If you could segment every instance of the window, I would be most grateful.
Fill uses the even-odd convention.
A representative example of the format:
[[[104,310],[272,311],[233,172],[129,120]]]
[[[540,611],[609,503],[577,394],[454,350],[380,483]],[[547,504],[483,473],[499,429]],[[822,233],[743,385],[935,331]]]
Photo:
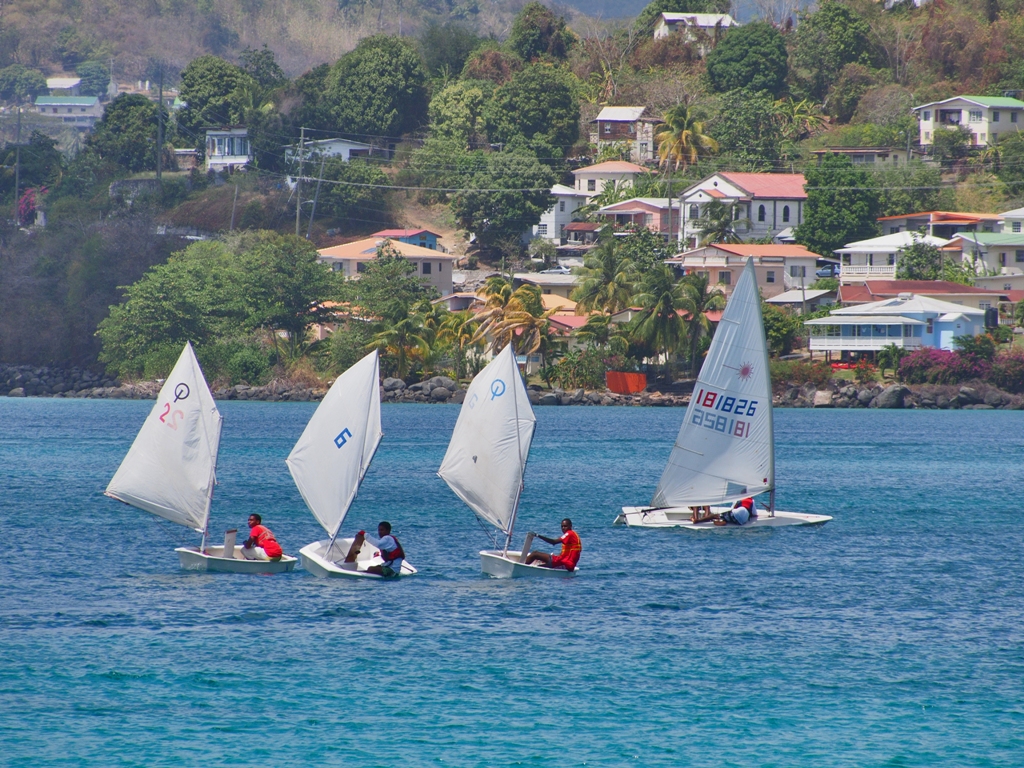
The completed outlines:
[[[649,227],[653,225],[653,214],[649,213],[645,213],[643,217],[643,221],[644,225]]]
[[[1018,113],[1016,112],[1011,112],[1010,115],[1010,122],[1013,123],[1017,123],[1018,121]]]
[[[913,334],[914,326],[904,325],[903,328],[903,337],[909,337]],[[919,326],[916,327],[919,328]]]
[[[987,310],[991,308],[991,304],[992,303],[988,302],[979,301],[979,309],[983,310]]]
[[[366,268],[366,263],[362,262],[357,262],[356,267],[356,269],[357,273],[361,273],[365,272]]]
[[[981,142],[985,142],[986,140],[986,134],[984,133],[980,133],[979,136],[979,141]]]
[[[1017,221],[1013,221],[1011,226],[1012,232],[1015,233],[1020,233],[1022,226],[1021,222]]]
[[[1004,283],[1003,287],[1004,288],[1002,289],[1007,291],[1012,290],[1011,284],[1009,283]]]
[[[982,122],[982,110],[969,110],[969,122]]]
[[[991,139],[992,143],[997,143],[998,139],[998,134],[996,133],[992,133],[991,135]]]
[[[565,202],[560,200],[559,205],[559,211],[564,213],[565,209]]]
[[[924,134],[924,138],[927,142],[928,139],[929,141],[931,137],[930,132],[925,132]]]
[[[999,257],[1000,263],[1003,267],[1004,266],[1006,265],[1007,261],[1006,253],[1005,252],[1001,252]]]
[[[887,325],[888,332],[887,336],[894,338],[898,338],[902,337],[902,326],[897,324],[897,325]]]
[[[439,262],[438,265],[438,271],[440,274],[443,270],[443,262]]]
[[[995,123],[1000,121],[1000,112],[998,111],[993,111],[992,113],[992,117],[991,122]]]
[[[923,120],[926,121],[931,121],[932,117],[931,116],[931,111],[926,110],[923,114]]]
[[[1024,250],[1015,250],[1015,263],[1024,263]]]
[[[795,266],[790,266],[790,277],[806,277],[806,266],[797,266],[793,265]]]
[[[546,236],[548,233],[548,226],[546,223],[538,224],[538,236]]]
[[[731,271],[724,270],[726,271],[719,271],[718,276],[718,283],[725,285],[731,285]]]
[[[587,179],[587,191],[596,191],[596,179]]]
[[[432,264],[428,262],[424,262],[422,265],[422,274],[427,275],[432,274]]]
[[[927,318],[927,325],[926,330],[928,334],[932,334],[933,330],[934,318]]]
[[[889,254],[887,257],[887,263],[890,267],[895,265],[895,254]]]
[[[635,131],[635,124],[631,123],[629,125],[629,133],[634,135]]]
[[[699,206],[695,204],[691,204],[689,208],[689,215],[691,219],[697,219],[700,217],[699,210]]]
[[[648,153],[648,143],[640,143],[639,147],[641,159],[645,159]]]
[[[764,205],[759,205],[758,210],[758,218],[757,216],[759,222],[764,222],[766,219],[766,209]]]
[[[890,226],[889,231],[890,234],[895,234],[900,232],[900,227],[898,226]]]
[[[775,283],[775,270],[770,270],[766,272],[766,283]]]
[[[602,124],[604,125],[604,133],[607,134],[611,134],[611,124],[606,122],[606,123]]]
[[[790,207],[787,205],[783,207],[782,220],[784,223],[788,223],[790,220]]]

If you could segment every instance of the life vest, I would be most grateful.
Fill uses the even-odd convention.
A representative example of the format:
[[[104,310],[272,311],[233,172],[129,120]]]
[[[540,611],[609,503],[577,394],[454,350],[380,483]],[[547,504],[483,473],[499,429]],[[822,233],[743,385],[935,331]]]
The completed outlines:
[[[283,556],[283,551],[273,534],[269,529],[262,525],[258,525],[250,529],[250,536],[256,540],[256,546],[261,547],[269,558],[278,557]]]
[[[755,505],[753,499],[748,497],[748,498],[743,499],[739,502],[741,506],[745,507],[752,517],[756,514]]]
[[[395,548],[389,551],[382,549],[380,551],[381,556],[386,565],[400,559],[404,561],[405,557],[404,551],[396,536],[391,535],[396,544]]]
[[[559,560],[566,565],[571,565],[570,571],[577,565],[582,551],[581,540],[574,530],[566,531],[566,540],[561,542],[562,549],[558,556]]]

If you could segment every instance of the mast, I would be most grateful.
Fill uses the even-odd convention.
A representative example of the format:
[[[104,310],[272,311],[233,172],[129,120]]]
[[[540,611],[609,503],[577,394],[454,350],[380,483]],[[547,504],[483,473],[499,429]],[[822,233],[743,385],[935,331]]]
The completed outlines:
[[[767,388],[768,456],[768,486],[770,490],[769,503],[769,516],[774,518],[775,504],[775,478],[774,474],[775,464],[773,408],[773,397],[768,348],[764,327],[763,316],[759,302],[757,312],[757,316],[762,348],[764,370],[769,373],[767,380],[768,384]],[[752,266],[752,258],[748,258],[746,268]]]
[[[504,552],[507,556],[508,548],[511,542],[519,504],[523,488],[523,482],[525,467],[522,455],[521,435],[518,411],[518,387],[513,392],[518,457],[520,470],[518,487],[508,530]],[[515,376],[521,379],[514,348],[514,344],[510,340],[510,347],[512,347],[511,361]]]

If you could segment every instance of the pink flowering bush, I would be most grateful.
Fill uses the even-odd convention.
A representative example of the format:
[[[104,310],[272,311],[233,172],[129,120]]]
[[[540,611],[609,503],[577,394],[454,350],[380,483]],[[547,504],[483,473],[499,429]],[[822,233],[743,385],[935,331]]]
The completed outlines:
[[[986,379],[991,372],[992,364],[976,355],[958,351],[948,351],[924,347],[904,357],[899,366],[899,375],[901,380],[913,384],[955,384],[976,379]]]
[[[991,383],[1003,390],[1015,393],[1024,393],[1024,349],[1014,348],[1005,353],[997,356],[992,363],[990,378]]]

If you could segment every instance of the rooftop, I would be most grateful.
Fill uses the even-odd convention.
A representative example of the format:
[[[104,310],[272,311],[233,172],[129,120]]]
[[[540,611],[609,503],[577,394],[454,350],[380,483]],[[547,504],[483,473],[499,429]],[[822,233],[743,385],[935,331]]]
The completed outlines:
[[[515,273],[513,276],[514,280],[540,286],[570,286],[574,285],[577,279],[575,275],[567,274]]]
[[[684,22],[693,26],[706,27],[713,27],[720,22],[723,27],[738,25],[735,19],[728,14],[698,13],[674,12],[662,12],[661,17],[664,22],[670,24]]]
[[[628,200],[602,207],[597,211],[600,213],[632,213],[649,212],[645,206],[659,210],[667,210],[669,206],[667,198],[638,197]],[[680,210],[680,204],[678,200],[674,199],[671,202],[673,209]]]
[[[603,228],[604,225],[596,222],[571,222],[565,226],[565,231],[578,231],[589,232],[598,231]]]
[[[1001,214],[966,212],[934,211],[924,211],[878,218],[877,220],[882,221],[908,219],[913,218],[928,217],[930,222],[935,223],[944,222],[951,219],[956,220],[972,219],[973,220],[1001,220]]]
[[[984,246],[1024,246],[1024,233],[1014,233],[1010,232],[994,233],[962,232],[955,234],[952,239],[954,241],[958,239],[968,242],[972,242]]]
[[[800,257],[818,259],[818,254],[810,251],[801,245],[795,244],[713,243],[678,255],[673,259],[680,259],[703,249],[712,248],[742,257],[786,257],[795,258]]]
[[[970,102],[979,106],[991,108],[1019,108],[1024,109],[1024,102],[1014,98],[1006,97],[979,96],[971,95],[961,95],[942,100],[921,105],[913,108],[914,111],[930,107],[938,106],[961,100]]]
[[[458,257],[435,250],[404,242],[376,236],[319,250],[318,254],[321,259],[336,260],[365,260],[376,257],[377,248],[384,240],[388,240],[392,248],[404,257],[409,258],[428,258],[432,260],[443,260],[456,261]]]
[[[644,106],[609,106],[603,108],[595,120],[590,122],[602,121],[621,122],[633,122],[637,120],[642,116],[646,109]]]
[[[574,174],[585,173],[646,173],[647,169],[634,163],[623,161],[608,161],[589,166],[573,171]]]
[[[716,174],[752,197],[806,199],[807,195],[805,189],[806,180],[803,174],[761,173],[737,172],[720,172]]]
[[[786,304],[795,303],[800,303],[804,301],[812,301],[818,298],[835,293],[835,291],[819,289],[807,289],[802,291],[798,289],[785,292],[764,300],[768,303]]]
[[[40,106],[95,106],[98,102],[98,98],[94,96],[38,96],[35,101],[35,105]]]
[[[71,89],[80,85],[81,81],[81,77],[53,77],[46,80],[47,89],[58,90]]]
[[[904,249],[918,242],[937,247],[942,247],[948,244],[948,240],[928,235],[922,235],[916,232],[904,231],[900,232],[850,243],[834,252],[845,254],[896,251]]]
[[[555,184],[551,189],[551,194],[555,195],[572,196],[584,198],[586,197],[585,193],[568,186],[560,184]]]
[[[925,295],[973,295],[998,296],[1005,295],[1004,291],[992,290],[945,281],[911,280],[871,280],[866,283],[841,285],[839,289],[838,300],[844,304],[861,304],[876,301],[883,298],[897,297],[901,293],[915,293]]]
[[[376,232],[371,236],[375,238],[391,238],[414,237],[424,234],[428,234],[440,238],[440,235],[429,230],[420,228],[422,229],[388,229]]]
[[[969,315],[985,315],[983,310],[969,307],[915,293],[904,291],[901,295],[855,306],[837,309],[832,312],[832,316],[873,316],[912,313],[942,314],[953,313]]]

